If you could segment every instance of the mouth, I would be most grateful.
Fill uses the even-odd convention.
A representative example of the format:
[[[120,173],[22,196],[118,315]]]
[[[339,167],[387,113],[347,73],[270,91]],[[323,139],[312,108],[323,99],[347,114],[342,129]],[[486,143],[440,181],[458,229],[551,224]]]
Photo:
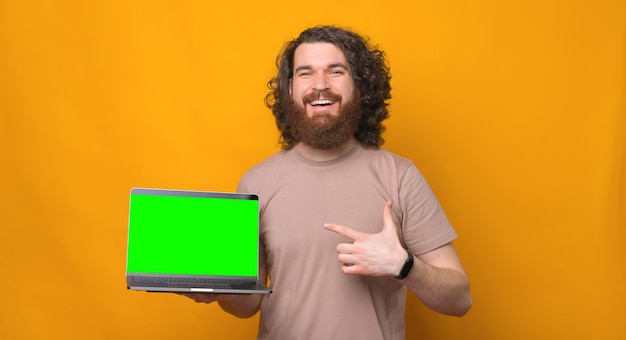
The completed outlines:
[[[320,108],[337,104],[341,102],[341,95],[334,93],[329,90],[323,91],[310,93],[303,98],[303,103],[314,107]]]
[[[310,105],[315,107],[316,106],[325,106],[334,104],[336,101],[328,99],[319,99],[308,102]]]

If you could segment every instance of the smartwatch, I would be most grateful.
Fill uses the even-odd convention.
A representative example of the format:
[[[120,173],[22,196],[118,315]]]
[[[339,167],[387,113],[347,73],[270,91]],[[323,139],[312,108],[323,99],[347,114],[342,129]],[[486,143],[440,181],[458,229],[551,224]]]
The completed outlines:
[[[398,279],[403,279],[407,277],[414,263],[413,256],[407,249],[407,258],[403,266],[400,271],[400,273],[394,278]]]

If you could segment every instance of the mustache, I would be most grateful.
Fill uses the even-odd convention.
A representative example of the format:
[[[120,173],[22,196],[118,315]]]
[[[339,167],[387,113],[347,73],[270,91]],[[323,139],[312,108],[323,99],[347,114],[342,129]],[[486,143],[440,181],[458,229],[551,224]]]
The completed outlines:
[[[342,96],[327,89],[327,90],[318,91],[316,90],[306,95],[302,98],[303,104],[309,103],[316,100],[323,99],[321,98],[326,99],[337,102],[341,102],[342,98]]]

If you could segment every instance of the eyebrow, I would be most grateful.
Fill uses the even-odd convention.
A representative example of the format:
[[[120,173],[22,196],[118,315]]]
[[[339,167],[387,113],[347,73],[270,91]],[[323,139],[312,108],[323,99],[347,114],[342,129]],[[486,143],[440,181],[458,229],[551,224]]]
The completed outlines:
[[[338,67],[343,69],[347,71],[349,71],[349,69],[344,63],[338,62],[340,63],[332,63],[327,66],[330,69],[336,68]],[[302,70],[311,70],[313,66],[309,65],[298,66],[294,71],[294,73],[296,73]]]

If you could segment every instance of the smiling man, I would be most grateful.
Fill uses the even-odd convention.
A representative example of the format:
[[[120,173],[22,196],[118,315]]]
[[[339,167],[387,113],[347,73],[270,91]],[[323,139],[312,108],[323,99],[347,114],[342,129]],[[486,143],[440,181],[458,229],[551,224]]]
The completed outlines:
[[[407,288],[431,309],[444,314],[462,316],[470,309],[472,302],[467,275],[451,243],[457,236],[428,184],[412,162],[381,148],[383,127],[382,121],[388,117],[387,102],[390,98],[390,76],[385,54],[355,32],[332,26],[320,26],[306,30],[296,39],[288,43],[277,61],[278,75],[269,82],[271,90],[266,99],[281,133],[282,150],[247,172],[240,181],[239,191],[257,193],[260,199],[261,267],[262,278],[271,280],[273,294],[238,296],[203,294],[187,295],[196,301],[208,303],[217,301],[224,310],[239,317],[249,317],[261,311],[258,339],[405,339],[404,313]]]

